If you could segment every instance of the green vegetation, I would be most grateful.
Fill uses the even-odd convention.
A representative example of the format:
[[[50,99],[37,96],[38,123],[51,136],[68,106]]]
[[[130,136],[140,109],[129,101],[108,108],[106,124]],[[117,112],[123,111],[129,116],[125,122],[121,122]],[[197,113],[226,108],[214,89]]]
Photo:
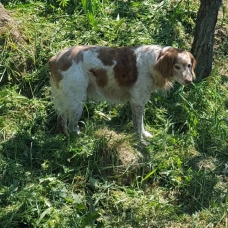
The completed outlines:
[[[148,145],[141,145],[132,135],[131,113],[128,105],[110,106],[104,103],[87,102],[80,124],[82,133],[78,136],[63,137],[58,132],[55,113],[50,99],[49,84],[49,70],[47,64],[49,58],[65,47],[83,44],[117,46],[151,44],[172,45],[190,50],[198,6],[193,0],[171,1],[144,0],[140,1],[83,1],[69,0],[36,2],[27,0],[22,1],[17,0],[1,1],[10,12],[22,36],[20,41],[12,36],[13,26],[0,34],[0,209],[0,227],[10,228],[15,227],[161,227],[228,227],[228,118],[227,114],[228,106],[228,15],[221,10],[217,26],[214,64],[212,75],[204,80],[187,87],[177,85],[167,93],[158,92],[152,95],[145,111],[146,126],[155,136],[148,141]],[[142,159],[135,165],[133,158],[127,166],[121,163],[120,156],[132,156],[133,152]],[[225,2],[223,8],[228,9]]]

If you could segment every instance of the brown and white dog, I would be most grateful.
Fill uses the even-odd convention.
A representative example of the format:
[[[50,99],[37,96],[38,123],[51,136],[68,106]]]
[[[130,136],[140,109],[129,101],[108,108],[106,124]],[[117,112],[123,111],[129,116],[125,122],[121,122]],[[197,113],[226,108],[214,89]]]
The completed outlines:
[[[76,46],[65,49],[50,59],[49,63],[51,72],[51,90],[54,104],[59,116],[58,119],[62,129],[66,135],[69,129],[78,132],[77,125],[83,110],[84,102],[88,99],[101,100],[113,103],[121,103],[129,101],[131,106],[132,112],[134,129],[138,134],[140,138],[145,137],[152,137],[152,135],[144,129],[143,118],[144,108],[152,92],[159,89],[166,89],[172,86],[172,82],[176,81],[184,85],[190,84],[195,77],[194,70],[196,62],[191,53],[183,50],[171,47],[162,47],[158,45],[146,45],[138,47],[117,47],[87,46]]]

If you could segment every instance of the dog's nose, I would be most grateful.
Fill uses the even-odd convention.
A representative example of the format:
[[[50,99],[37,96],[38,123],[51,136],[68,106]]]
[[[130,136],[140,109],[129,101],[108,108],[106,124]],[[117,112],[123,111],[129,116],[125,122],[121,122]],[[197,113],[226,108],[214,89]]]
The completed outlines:
[[[189,74],[185,79],[184,81],[186,85],[187,83],[187,85],[190,84],[192,82],[192,78]]]
[[[192,81],[192,79],[185,79],[185,84],[187,84],[187,85],[191,83]]]

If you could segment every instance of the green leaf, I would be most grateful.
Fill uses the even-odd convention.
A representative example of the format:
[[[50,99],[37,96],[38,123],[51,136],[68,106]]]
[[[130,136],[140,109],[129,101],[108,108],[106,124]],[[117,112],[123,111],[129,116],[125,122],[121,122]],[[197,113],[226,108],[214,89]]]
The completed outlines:
[[[158,170],[156,169],[153,170],[145,176],[142,180],[142,182],[143,182],[149,178],[151,176]]]
[[[96,212],[92,213],[91,213],[86,216],[82,219],[82,225],[85,226],[90,224],[100,217],[100,216],[101,215]]]

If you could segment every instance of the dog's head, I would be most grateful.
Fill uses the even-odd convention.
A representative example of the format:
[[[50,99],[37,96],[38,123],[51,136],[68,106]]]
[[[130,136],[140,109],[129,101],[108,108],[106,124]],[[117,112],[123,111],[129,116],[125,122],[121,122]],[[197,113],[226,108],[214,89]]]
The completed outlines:
[[[186,85],[190,84],[195,78],[195,76],[194,69],[196,64],[196,60],[195,59],[191,53],[184,50],[179,49],[170,47],[165,47],[161,52],[159,56],[157,61],[154,66],[154,70],[160,72],[163,78],[172,78],[181,84]]]

